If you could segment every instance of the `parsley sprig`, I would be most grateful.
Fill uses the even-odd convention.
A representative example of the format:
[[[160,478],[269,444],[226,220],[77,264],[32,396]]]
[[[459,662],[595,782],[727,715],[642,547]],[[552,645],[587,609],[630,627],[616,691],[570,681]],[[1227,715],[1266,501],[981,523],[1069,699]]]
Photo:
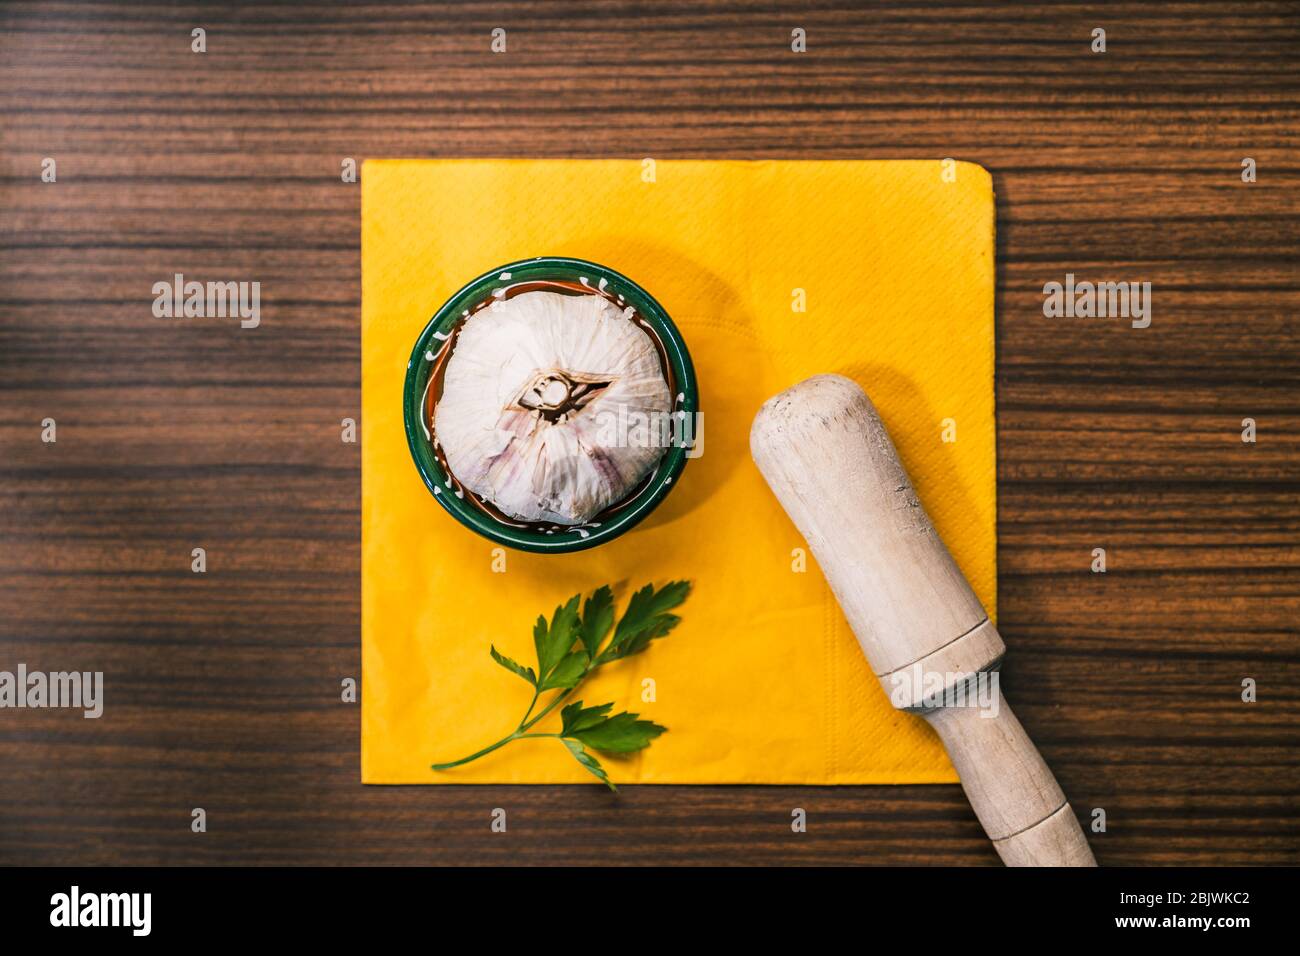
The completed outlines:
[[[431,766],[438,772],[476,760],[518,739],[559,738],[576,761],[612,790],[617,790],[593,751],[608,755],[626,755],[645,748],[667,728],[628,712],[611,713],[613,702],[587,707],[579,699],[562,708],[559,733],[529,732],[559,705],[597,668],[644,651],[652,641],[667,635],[681,620],[670,612],[686,599],[691,588],[688,581],[675,581],[656,590],[650,583],[634,593],[616,627],[613,595],[609,586],[603,586],[588,596],[579,613],[580,593],[556,609],[549,623],[540,615],[533,629],[538,668],[525,667],[491,647],[490,655],[498,664],[526,681],[535,690],[527,710],[514,731],[492,744],[464,758]],[[542,694],[558,692],[534,715]]]

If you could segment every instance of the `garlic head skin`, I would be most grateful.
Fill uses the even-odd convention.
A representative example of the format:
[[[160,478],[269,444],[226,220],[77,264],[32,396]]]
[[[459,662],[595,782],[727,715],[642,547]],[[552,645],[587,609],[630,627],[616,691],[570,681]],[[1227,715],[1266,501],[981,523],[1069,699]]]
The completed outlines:
[[[465,487],[516,520],[572,525],[584,524],[632,490],[663,456],[663,443],[643,438],[659,434],[656,427],[641,430],[642,440],[629,440],[628,429],[615,422],[668,421],[672,400],[656,347],[647,333],[626,314],[602,295],[532,291],[497,300],[464,320],[446,367],[442,393],[434,414],[434,433],[452,474]]]

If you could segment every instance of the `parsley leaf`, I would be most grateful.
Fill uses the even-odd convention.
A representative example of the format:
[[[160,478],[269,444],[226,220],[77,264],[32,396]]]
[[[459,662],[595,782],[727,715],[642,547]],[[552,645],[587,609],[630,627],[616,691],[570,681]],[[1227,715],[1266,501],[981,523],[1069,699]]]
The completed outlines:
[[[595,757],[587,753],[580,742],[566,738],[562,741],[578,763],[603,782],[612,791],[617,792],[617,787],[610,781],[606,771]]]
[[[540,686],[540,691],[562,688],[566,689],[574,687],[585,675],[589,659],[585,651],[578,651],[567,655],[561,660],[544,680]]]
[[[574,732],[594,726],[601,721],[614,705],[610,703],[584,709],[582,701],[578,701],[566,706],[561,712],[562,720],[562,736],[572,736]]]
[[[512,659],[499,653],[494,645],[490,647],[490,654],[494,660],[503,667],[535,686],[537,682],[536,676],[531,668],[525,668]]]
[[[544,683],[551,672],[570,651],[575,640],[578,626],[578,605],[582,595],[574,595],[566,604],[556,608],[549,626],[543,616],[538,617],[534,630],[534,641],[538,659],[538,675]]]
[[[675,581],[656,591],[652,585],[647,585],[633,595],[609,645],[601,656],[599,663],[604,663],[641,652],[655,639],[666,635],[680,622],[680,618],[667,612],[681,604],[690,593],[690,581]]]
[[[574,731],[566,736],[572,736],[591,748],[602,752],[620,754],[632,753],[648,746],[653,739],[665,732],[666,728],[651,721],[638,719],[639,715],[634,713],[620,712],[589,727]]]
[[[609,586],[605,585],[595,591],[586,601],[583,608],[581,624],[581,639],[589,655],[594,658],[600,645],[608,634],[614,622],[613,594]]]

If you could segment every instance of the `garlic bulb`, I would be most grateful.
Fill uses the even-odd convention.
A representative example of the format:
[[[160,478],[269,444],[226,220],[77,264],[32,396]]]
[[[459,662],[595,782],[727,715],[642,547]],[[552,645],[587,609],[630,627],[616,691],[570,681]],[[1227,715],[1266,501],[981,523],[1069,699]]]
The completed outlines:
[[[497,300],[464,320],[450,356],[434,418],[435,437],[455,478],[466,488],[495,505],[504,514],[524,521],[583,524],[623,498],[656,464],[664,450],[659,441],[632,440],[619,422],[666,421],[671,409],[671,396],[654,342],[630,316],[601,295],[530,291]]]

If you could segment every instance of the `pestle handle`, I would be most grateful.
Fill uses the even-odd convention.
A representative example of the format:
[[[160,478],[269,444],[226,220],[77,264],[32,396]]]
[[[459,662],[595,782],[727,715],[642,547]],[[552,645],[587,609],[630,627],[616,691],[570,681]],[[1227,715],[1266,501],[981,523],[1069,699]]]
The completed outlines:
[[[810,546],[875,673],[889,693],[911,669],[944,676],[953,688],[963,679],[955,675],[995,671],[1005,650],[1002,640],[925,513],[874,406],[859,385],[838,375],[820,375],[803,381],[764,403],[751,429],[751,454],[770,487]],[[891,694],[896,707],[921,712],[941,736],[976,812],[1003,859],[1010,865],[1096,865],[1082,832],[1052,774],[998,691],[997,717],[981,716],[988,711],[967,706],[933,707],[912,696]]]
[[[1080,826],[1057,781],[999,691],[995,717],[985,716],[989,712],[970,707],[942,707],[922,713],[939,735],[959,775],[965,793],[1000,857],[1008,866],[1096,866],[1095,860]]]

